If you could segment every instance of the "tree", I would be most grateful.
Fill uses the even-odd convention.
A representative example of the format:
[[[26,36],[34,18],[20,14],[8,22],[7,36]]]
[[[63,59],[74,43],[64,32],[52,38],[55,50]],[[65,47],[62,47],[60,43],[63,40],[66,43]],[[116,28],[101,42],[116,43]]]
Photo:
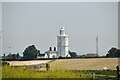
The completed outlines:
[[[16,56],[18,60],[20,58],[20,56],[18,52]]]
[[[113,56],[117,57],[120,57],[120,49],[116,49],[118,50],[115,50],[114,54],[116,55]]]
[[[108,54],[106,54],[106,57],[120,57],[120,49],[119,49],[112,47],[108,52]]]
[[[3,55],[3,59],[5,59],[6,55],[4,53]]]
[[[115,55],[113,54],[117,49],[113,47],[107,52],[111,55]]]
[[[12,54],[10,52],[6,57],[6,59],[12,59]]]
[[[5,58],[6,59],[17,59],[17,54],[13,54],[9,53]]]
[[[69,51],[70,56],[73,58],[77,57],[77,56],[76,52],[73,52]]]
[[[11,57],[12,55],[12,59],[16,59],[16,54],[12,54]]]
[[[26,59],[33,59],[37,58],[37,56],[40,52],[40,50],[37,50],[35,46],[34,45],[30,45],[32,46],[28,46],[24,51],[23,54],[23,58]]]

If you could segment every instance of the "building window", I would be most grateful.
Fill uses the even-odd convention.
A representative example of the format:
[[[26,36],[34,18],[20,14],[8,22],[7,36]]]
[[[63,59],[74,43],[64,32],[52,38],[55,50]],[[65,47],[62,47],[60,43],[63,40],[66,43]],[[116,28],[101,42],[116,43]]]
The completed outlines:
[[[66,40],[67,42],[67,39]]]
[[[53,55],[52,58],[55,58],[55,55]]]

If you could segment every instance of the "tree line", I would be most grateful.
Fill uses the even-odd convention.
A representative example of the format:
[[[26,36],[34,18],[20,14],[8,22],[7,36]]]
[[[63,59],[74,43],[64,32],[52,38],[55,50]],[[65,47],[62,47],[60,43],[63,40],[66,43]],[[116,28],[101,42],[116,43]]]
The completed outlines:
[[[38,57],[36,56],[40,54],[40,50],[39,50],[34,46],[36,45],[31,45],[27,47],[23,52],[23,57],[22,57],[18,54],[20,53],[14,54],[9,53],[6,57],[5,53],[3,56],[4,59],[21,59],[19,58],[26,59],[36,59]],[[69,51],[70,56],[73,58],[75,58],[77,55],[77,53],[75,52]]]
[[[35,46],[36,45],[32,45],[30,46],[29,46],[25,49],[23,53],[23,57],[22,57],[18,54],[20,53],[14,54],[9,53],[6,57],[5,53],[3,56],[3,59],[22,59],[20,58],[28,60],[26,59],[37,59],[37,55],[41,54],[40,53],[40,49],[39,51]],[[120,57],[120,49],[118,49],[114,47],[112,47],[108,52],[105,57]],[[78,56],[76,52],[69,51],[69,53],[72,59],[73,58],[78,58]]]

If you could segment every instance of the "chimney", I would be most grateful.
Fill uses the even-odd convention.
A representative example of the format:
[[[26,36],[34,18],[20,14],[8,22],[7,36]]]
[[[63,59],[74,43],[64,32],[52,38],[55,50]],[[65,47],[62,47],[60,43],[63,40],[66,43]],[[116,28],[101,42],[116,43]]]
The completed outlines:
[[[52,51],[52,47],[49,47],[49,51]]]
[[[56,51],[56,47],[54,47],[54,51]]]

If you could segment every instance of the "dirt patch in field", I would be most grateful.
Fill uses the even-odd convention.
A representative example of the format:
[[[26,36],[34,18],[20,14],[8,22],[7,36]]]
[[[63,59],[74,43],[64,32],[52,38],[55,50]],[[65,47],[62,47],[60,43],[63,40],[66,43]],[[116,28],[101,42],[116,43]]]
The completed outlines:
[[[32,60],[30,61],[7,61],[10,65],[11,66],[24,66],[35,65],[47,63],[51,61],[52,60]]]

